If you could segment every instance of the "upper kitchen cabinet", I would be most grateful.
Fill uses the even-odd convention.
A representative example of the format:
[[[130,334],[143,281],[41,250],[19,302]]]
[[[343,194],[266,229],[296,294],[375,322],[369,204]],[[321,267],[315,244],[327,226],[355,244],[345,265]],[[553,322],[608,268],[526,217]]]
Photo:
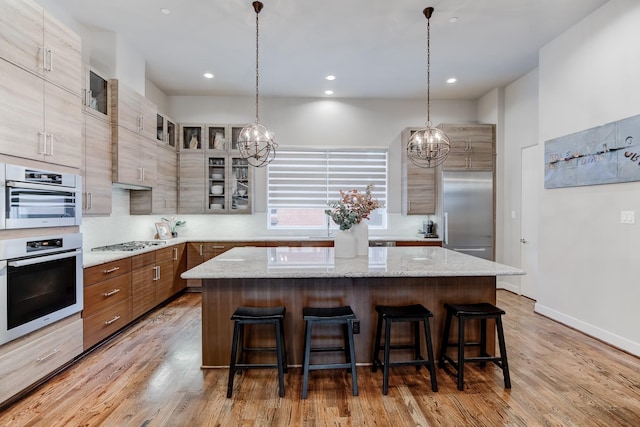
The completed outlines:
[[[451,145],[451,149],[448,157],[442,165],[442,170],[450,170],[491,171],[494,169],[495,153],[495,125],[489,124],[441,124],[437,126],[444,131],[450,139]]]
[[[202,151],[193,150],[179,152],[178,177],[178,212],[184,214],[200,214],[205,213],[205,201],[208,193],[205,159],[204,155]]]
[[[127,87],[115,79],[111,79],[112,119],[114,124],[122,127],[138,134],[150,140],[156,141],[157,136],[157,108],[153,103],[132,89]]]
[[[253,168],[249,167],[247,160],[237,156],[223,154],[217,155],[212,153],[208,158],[208,212],[213,213],[229,213],[250,214],[252,207],[252,188]]]
[[[82,111],[79,97],[41,78],[7,62],[0,60],[0,113],[5,123],[11,123],[11,126],[0,126],[0,151],[4,154],[77,168],[81,167],[82,139]]]
[[[97,71],[85,66],[84,73],[83,103],[84,111],[105,119],[109,119],[111,111],[110,94],[110,87],[108,79],[102,76]]]
[[[85,111],[84,115],[84,125],[83,166],[81,170],[83,178],[83,215],[110,215],[112,206],[112,151],[111,124],[107,121]]]
[[[157,144],[156,148],[157,158],[157,177],[156,182],[152,190],[134,191],[130,191],[130,212],[132,215],[137,214],[174,214],[177,210],[177,154],[174,148]]]
[[[157,112],[156,127],[156,141],[161,145],[165,145],[170,148],[175,152],[176,148],[177,134],[177,127],[175,121],[166,115]]]
[[[180,152],[204,152],[205,125],[197,124],[180,124]]]
[[[401,195],[402,213],[406,215],[414,215],[434,214],[436,210],[436,168],[423,168],[416,165],[408,158],[406,148],[408,142],[411,136],[419,128],[406,128],[401,135],[402,167],[401,186]]]
[[[112,178],[114,183],[118,183],[136,189],[151,188],[155,186],[157,178],[157,158],[156,143],[152,140],[142,137],[138,134],[128,129],[118,126],[112,125],[113,174]]]
[[[207,151],[216,150],[226,150],[230,145],[231,141],[230,136],[229,127],[225,125],[206,125],[207,137]]]
[[[75,33],[47,12],[40,6],[32,0],[5,0],[0,3],[0,28],[2,28],[2,37],[0,37],[0,57],[8,61],[42,77],[49,81],[70,91],[76,96],[80,96],[82,67],[81,58],[81,37]]]

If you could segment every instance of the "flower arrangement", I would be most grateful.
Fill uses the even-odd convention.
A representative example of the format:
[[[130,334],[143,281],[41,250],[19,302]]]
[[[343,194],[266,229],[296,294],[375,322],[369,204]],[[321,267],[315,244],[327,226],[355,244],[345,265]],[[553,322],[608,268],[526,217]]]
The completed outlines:
[[[166,222],[169,223],[171,230],[172,234],[174,234],[177,232],[177,228],[186,224],[186,221],[179,220],[175,217],[167,218],[162,217],[161,219]]]
[[[354,224],[359,223],[364,219],[369,219],[370,212],[382,206],[377,199],[372,198],[372,194],[373,184],[369,184],[364,194],[355,189],[347,191],[340,190],[341,199],[328,204],[332,209],[325,210],[325,214],[329,215],[332,219],[340,228],[340,230],[349,230]]]

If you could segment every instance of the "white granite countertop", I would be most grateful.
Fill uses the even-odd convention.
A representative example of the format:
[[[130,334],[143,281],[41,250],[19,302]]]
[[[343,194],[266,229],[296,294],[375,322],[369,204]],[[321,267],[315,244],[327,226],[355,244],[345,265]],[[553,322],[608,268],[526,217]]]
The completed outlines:
[[[526,274],[521,270],[516,268],[438,247],[423,247],[370,247],[368,256],[345,259],[335,259],[333,248],[317,247],[240,247],[232,249],[183,273],[181,277],[186,279],[249,278],[312,278],[335,277],[432,277],[455,276],[497,276]]]
[[[92,248],[84,248],[83,253],[83,267],[85,268],[129,257],[148,252],[157,250],[164,247],[187,242],[215,242],[219,241],[230,242],[263,241],[290,241],[294,242],[303,241],[316,241],[333,240],[333,237],[319,236],[257,236],[250,239],[244,238],[232,239],[234,238],[216,239],[205,238],[201,239],[187,238],[180,237],[164,240],[166,245],[155,246],[143,249],[132,251],[92,251]],[[374,242],[378,241],[382,242],[389,241],[430,241],[441,242],[439,238],[425,238],[421,235],[416,234],[416,237],[398,236],[371,236],[369,240]]]

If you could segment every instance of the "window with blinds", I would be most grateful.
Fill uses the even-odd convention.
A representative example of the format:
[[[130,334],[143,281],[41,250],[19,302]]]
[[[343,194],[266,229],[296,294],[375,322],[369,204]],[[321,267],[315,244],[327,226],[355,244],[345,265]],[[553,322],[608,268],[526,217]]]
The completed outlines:
[[[364,192],[368,184],[374,184],[372,195],[384,206],[371,213],[369,223],[370,228],[386,228],[387,171],[388,157],[388,150],[328,150],[324,149],[294,150],[279,149],[276,157],[267,167],[267,207],[269,228],[326,228],[329,221],[331,227],[337,227],[324,212],[329,202],[340,199],[340,190],[356,189]]]

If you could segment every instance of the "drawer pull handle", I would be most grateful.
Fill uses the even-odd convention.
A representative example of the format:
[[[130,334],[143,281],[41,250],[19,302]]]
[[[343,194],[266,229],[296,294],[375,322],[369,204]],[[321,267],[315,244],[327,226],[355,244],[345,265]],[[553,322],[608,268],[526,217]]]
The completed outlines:
[[[120,317],[121,316],[117,315],[112,319],[104,322],[106,326],[110,325],[120,319]]]
[[[120,292],[120,289],[118,288],[114,289],[111,291],[103,293],[104,297],[109,297]]]
[[[50,353],[44,356],[37,359],[35,360],[39,363],[44,361],[50,358],[56,354],[60,352],[60,348],[56,348]]]
[[[103,270],[104,275],[105,274],[109,274],[119,270],[121,268],[119,267],[113,267],[113,268],[105,270]]]

